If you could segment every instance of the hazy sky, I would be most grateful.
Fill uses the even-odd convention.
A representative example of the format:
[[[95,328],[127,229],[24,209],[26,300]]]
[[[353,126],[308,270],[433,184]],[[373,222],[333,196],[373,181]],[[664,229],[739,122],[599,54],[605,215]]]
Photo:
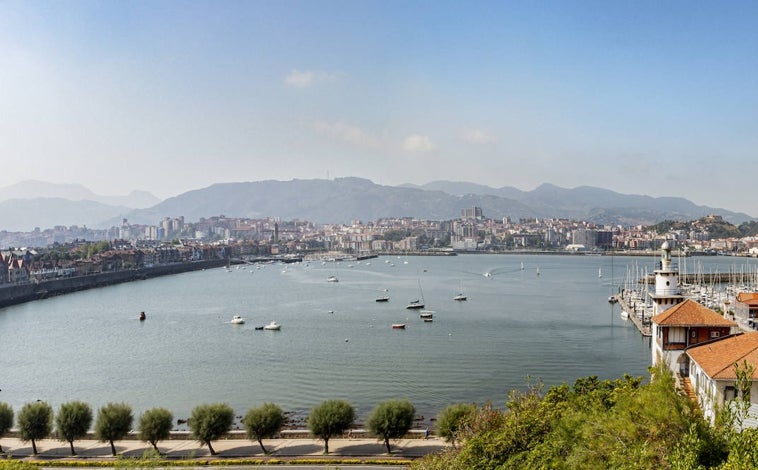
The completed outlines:
[[[756,214],[758,138],[758,3],[682,1],[493,1],[209,1],[0,1],[0,187],[27,179],[82,184],[99,193],[113,195],[141,188],[163,198],[219,182],[357,176],[390,185],[447,179],[531,190],[545,181],[567,188],[590,184],[624,193],[687,197],[693,202]]]

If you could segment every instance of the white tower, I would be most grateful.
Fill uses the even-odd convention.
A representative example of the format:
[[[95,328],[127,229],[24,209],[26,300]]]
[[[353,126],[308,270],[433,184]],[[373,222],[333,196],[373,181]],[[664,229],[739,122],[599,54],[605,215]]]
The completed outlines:
[[[682,302],[685,298],[679,293],[678,276],[678,268],[672,267],[671,256],[671,248],[667,240],[661,247],[661,259],[655,271],[655,293],[650,295],[655,305],[655,311],[654,315],[660,314],[669,308]]]

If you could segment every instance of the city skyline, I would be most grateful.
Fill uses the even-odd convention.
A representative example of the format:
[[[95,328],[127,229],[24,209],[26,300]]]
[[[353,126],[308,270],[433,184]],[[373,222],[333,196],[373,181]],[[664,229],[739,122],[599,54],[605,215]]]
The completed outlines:
[[[541,4],[490,2],[177,2],[32,2],[0,3],[0,152],[4,166],[0,187],[30,179],[81,184],[99,194],[118,195],[137,189],[165,198],[220,182],[305,179],[357,176],[385,185],[422,184],[436,180],[465,181],[496,187],[511,186],[528,191],[545,182],[568,188],[587,185],[629,194],[684,197],[698,204],[755,214],[751,189],[758,135],[758,91],[752,81],[757,72],[758,20],[755,4],[738,2],[712,4],[567,2]]]

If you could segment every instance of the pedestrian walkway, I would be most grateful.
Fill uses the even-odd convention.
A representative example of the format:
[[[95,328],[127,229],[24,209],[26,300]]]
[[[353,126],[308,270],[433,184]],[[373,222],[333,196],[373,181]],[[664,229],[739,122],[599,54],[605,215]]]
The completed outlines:
[[[370,438],[349,439],[335,438],[329,440],[329,457],[358,458],[393,458],[412,459],[443,450],[446,444],[441,440],[433,437],[428,439],[402,439],[391,441],[392,455],[387,453],[383,442]],[[245,439],[232,438],[213,441],[212,445],[217,454],[214,458],[262,458],[266,457],[284,458],[307,457],[323,457],[324,442],[318,439],[306,438],[263,439],[264,446],[270,453],[267,457],[256,442]],[[158,447],[165,458],[172,459],[205,458],[211,457],[208,447],[190,439],[175,439],[158,442]],[[77,454],[74,458],[81,459],[112,459],[110,443],[89,439],[74,441],[74,447]],[[68,442],[51,439],[44,439],[36,442],[38,454],[35,458],[42,459],[72,458]],[[31,442],[23,442],[17,437],[3,437],[0,441],[3,451],[14,458],[34,458]],[[117,453],[124,457],[139,458],[146,451],[152,449],[151,445],[139,440],[128,439],[115,442]]]

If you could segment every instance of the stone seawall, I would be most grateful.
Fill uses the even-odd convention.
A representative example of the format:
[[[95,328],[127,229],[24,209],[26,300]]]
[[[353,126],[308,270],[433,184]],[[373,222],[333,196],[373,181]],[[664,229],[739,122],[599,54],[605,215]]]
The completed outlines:
[[[0,287],[0,308],[78,291],[161,276],[175,274],[209,268],[220,267],[226,265],[227,260],[219,259],[220,260],[199,261],[169,264],[137,269],[102,273],[64,278],[34,283],[4,286]]]

